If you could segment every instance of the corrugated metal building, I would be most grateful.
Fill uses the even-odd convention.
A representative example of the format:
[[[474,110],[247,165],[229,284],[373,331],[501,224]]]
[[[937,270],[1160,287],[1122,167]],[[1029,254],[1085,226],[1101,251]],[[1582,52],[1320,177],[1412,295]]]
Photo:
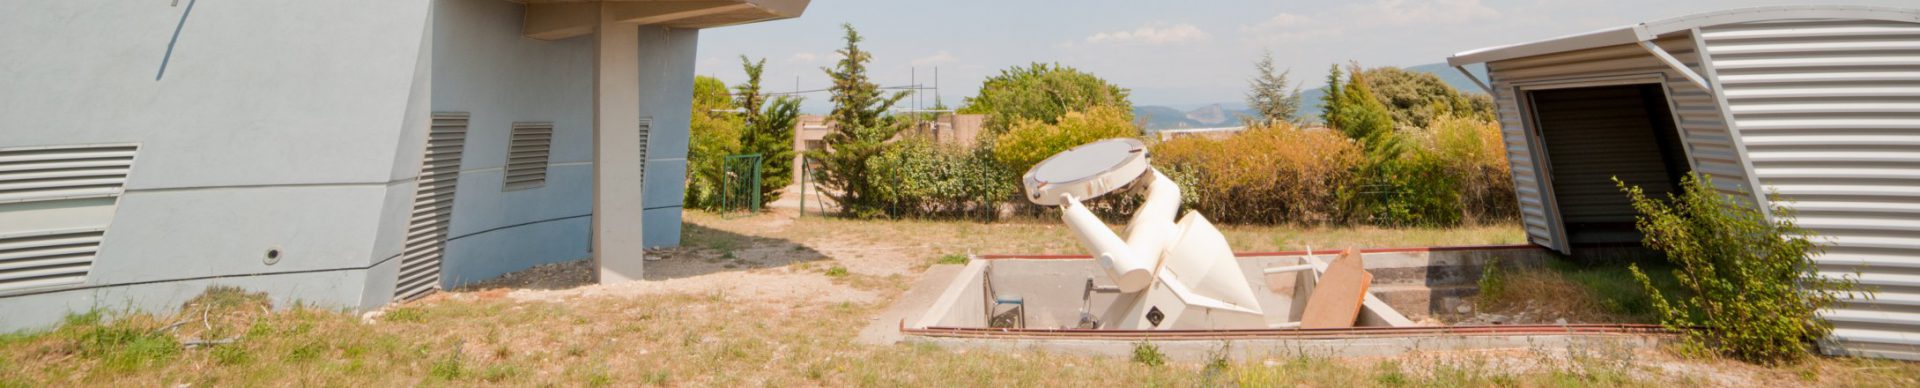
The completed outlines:
[[[1860,282],[1877,290],[1874,301],[1851,301],[1823,315],[1837,326],[1828,352],[1920,360],[1920,10],[1845,6],[1792,6],[1730,10],[1650,22],[1533,42],[1463,52],[1448,59],[1456,68],[1483,63],[1489,68],[1485,88],[1495,97],[1529,240],[1568,254],[1579,244],[1633,242],[1639,237],[1631,225],[1635,213],[1609,179],[1614,176],[1654,193],[1669,191],[1688,170],[1711,174],[1720,190],[1764,203],[1767,189],[1790,201],[1800,224],[1818,233],[1828,246],[1817,260],[1822,271],[1840,274],[1860,273]]]

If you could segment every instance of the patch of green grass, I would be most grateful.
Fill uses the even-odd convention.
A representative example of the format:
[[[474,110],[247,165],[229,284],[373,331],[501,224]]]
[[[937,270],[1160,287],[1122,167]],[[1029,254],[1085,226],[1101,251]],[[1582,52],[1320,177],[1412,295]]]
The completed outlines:
[[[517,366],[506,364],[495,364],[487,367],[479,372],[479,378],[484,381],[492,383],[498,383],[512,379],[524,372]]]
[[[969,259],[966,255],[958,254],[947,254],[939,257],[935,260],[934,264],[941,264],[964,265],[968,263]]]
[[[467,373],[464,363],[458,354],[449,354],[448,356],[434,361],[429,368],[429,375],[438,379],[451,381],[460,379]]]
[[[289,349],[283,359],[289,362],[302,362],[314,360],[323,354],[327,346],[318,339],[304,341],[296,345]]]
[[[836,265],[827,269],[824,273],[826,276],[838,278],[847,276],[850,274],[847,268],[843,266]]]
[[[387,321],[396,322],[418,323],[426,320],[425,310],[417,307],[408,306],[393,309],[387,312],[384,317]]]
[[[1409,386],[1412,382],[1398,362],[1394,361],[1386,361],[1377,364],[1373,379],[1377,384],[1384,386]]]
[[[251,360],[251,354],[243,347],[236,344],[228,344],[214,346],[210,351],[215,360],[219,365],[228,366],[244,364]]]
[[[1167,356],[1155,345],[1150,342],[1143,341],[1135,344],[1132,355],[1132,361],[1141,364],[1149,366],[1160,366],[1166,364],[1167,360]]]
[[[671,379],[671,373],[668,371],[654,371],[648,372],[643,376],[641,381],[643,385],[654,386],[664,386],[669,384]]]
[[[1612,314],[1631,318],[1641,322],[1652,322],[1656,320],[1651,298],[1633,276],[1625,263],[1609,261],[1587,264],[1564,260],[1550,260],[1547,267],[1565,278],[1590,290],[1599,298],[1600,307]],[[1658,258],[1634,260],[1650,277],[1656,288],[1670,295],[1680,292],[1679,286],[1672,274],[1672,265]]]
[[[123,372],[136,370],[152,365],[160,364],[172,359],[180,353],[180,345],[176,339],[148,320],[123,319],[106,322],[101,311],[93,311],[88,313],[68,316],[68,326],[63,326],[55,335],[71,342],[82,356],[96,360],[108,369]]]

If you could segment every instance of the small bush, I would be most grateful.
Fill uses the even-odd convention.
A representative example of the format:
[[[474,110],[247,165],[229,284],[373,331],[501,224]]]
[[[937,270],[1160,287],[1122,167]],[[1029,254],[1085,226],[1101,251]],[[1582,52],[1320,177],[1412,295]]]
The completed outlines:
[[[1712,350],[1747,362],[1774,363],[1799,360],[1808,354],[1808,342],[1827,336],[1833,327],[1815,315],[1855,290],[1858,278],[1833,278],[1821,276],[1811,258],[1820,248],[1808,238],[1810,232],[1796,225],[1790,209],[1773,200],[1773,220],[1741,200],[1716,190],[1707,176],[1691,174],[1682,180],[1683,194],[1662,199],[1647,198],[1640,188],[1615,179],[1616,185],[1626,192],[1639,214],[1636,224],[1647,247],[1660,251],[1677,267],[1672,271],[1683,293],[1664,295],[1637,265],[1630,269],[1649,294],[1663,324],[1675,328],[1700,327],[1705,330],[1688,330],[1688,347],[1695,350]]]
[[[1099,106],[1082,111],[1067,112],[1052,123],[1031,119],[1017,121],[1007,131],[994,138],[991,150],[994,159],[1017,177],[1041,161],[1063,151],[1098,140],[1125,137],[1138,137],[1142,131],[1131,122],[1131,111],[1116,107]]]
[[[1498,123],[1490,120],[1472,117],[1447,115],[1434,119],[1414,136],[1421,149],[1442,166],[1456,186],[1457,205],[1466,221],[1476,222],[1512,220],[1518,217],[1518,208],[1505,150],[1505,143]]]
[[[1149,366],[1160,366],[1165,364],[1167,360],[1166,355],[1159,350],[1158,346],[1146,341],[1142,341],[1135,344],[1132,356],[1132,361],[1138,363]]]
[[[1225,138],[1183,137],[1157,143],[1152,149],[1155,166],[1182,186],[1185,205],[1204,214],[1211,220],[1224,223],[1315,224],[1338,220],[1340,209],[1335,192],[1346,181],[1361,158],[1360,149],[1356,143],[1333,131],[1299,129],[1283,122],[1249,128],[1246,132]]]
[[[996,216],[998,203],[1016,197],[1019,177],[998,166],[983,152],[934,143],[925,139],[909,138],[892,144],[890,148],[868,161],[869,178],[874,191],[873,197],[890,216],[960,216],[990,220]]]

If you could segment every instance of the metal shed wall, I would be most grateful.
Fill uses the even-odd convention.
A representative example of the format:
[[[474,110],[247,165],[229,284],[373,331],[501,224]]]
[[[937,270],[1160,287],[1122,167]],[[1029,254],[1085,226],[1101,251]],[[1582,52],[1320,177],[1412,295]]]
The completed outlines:
[[[1712,174],[1720,189],[1729,193],[1743,192],[1749,183],[1736,145],[1715,97],[1696,86],[1638,45],[1614,46],[1498,61],[1487,64],[1498,115],[1500,119],[1524,223],[1531,242],[1563,251],[1568,250],[1564,225],[1558,218],[1555,201],[1549,193],[1549,173],[1540,159],[1542,152],[1522,91],[1527,88],[1577,84],[1626,77],[1651,76],[1662,77],[1689,160],[1694,170]],[[1694,39],[1685,34],[1656,40],[1656,44],[1696,72],[1702,71]]]
[[[1722,92],[1760,183],[1790,201],[1799,223],[1826,240],[1826,253],[1815,259],[1823,272],[1849,275],[1858,271],[1862,285],[1877,287],[1875,300],[1846,303],[1823,315],[1834,324],[1836,344],[1828,350],[1855,354],[1920,360],[1920,23],[1826,19],[1742,23],[1703,27],[1700,34],[1711,68],[1706,75]]]

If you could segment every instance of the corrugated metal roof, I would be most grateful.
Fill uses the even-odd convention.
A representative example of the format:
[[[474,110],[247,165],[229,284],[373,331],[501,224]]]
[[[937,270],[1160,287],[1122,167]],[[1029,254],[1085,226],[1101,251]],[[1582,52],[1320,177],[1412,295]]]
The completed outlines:
[[[1920,10],[1884,7],[1825,5],[1779,6],[1735,9],[1704,13],[1610,28],[1536,41],[1484,48],[1460,52],[1448,58],[1449,66],[1457,66],[1634,43],[1671,33],[1709,26],[1767,20],[1802,19],[1852,19],[1920,22]]]

